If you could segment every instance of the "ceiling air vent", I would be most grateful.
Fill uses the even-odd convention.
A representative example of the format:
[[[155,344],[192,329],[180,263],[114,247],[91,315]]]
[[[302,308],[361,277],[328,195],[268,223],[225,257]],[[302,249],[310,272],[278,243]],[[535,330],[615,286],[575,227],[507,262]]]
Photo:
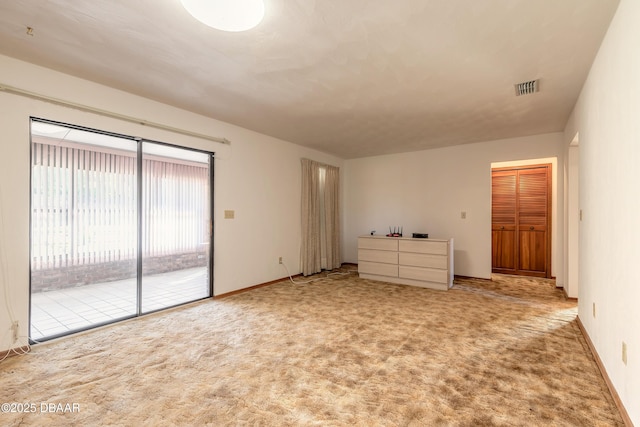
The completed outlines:
[[[516,84],[515,83],[515,88],[516,96],[531,94],[539,91],[539,80],[530,81]]]

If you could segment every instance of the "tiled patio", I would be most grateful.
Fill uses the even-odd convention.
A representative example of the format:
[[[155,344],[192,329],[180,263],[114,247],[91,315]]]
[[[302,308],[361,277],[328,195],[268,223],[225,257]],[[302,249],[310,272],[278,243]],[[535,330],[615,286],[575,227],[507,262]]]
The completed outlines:
[[[31,296],[31,339],[38,340],[84,329],[88,327],[130,317],[136,314],[136,279],[118,281],[80,286],[74,288],[36,293]],[[209,293],[209,283],[206,267],[201,267],[176,271],[168,273],[144,277],[142,286],[143,300],[142,312],[148,312],[207,297]]]

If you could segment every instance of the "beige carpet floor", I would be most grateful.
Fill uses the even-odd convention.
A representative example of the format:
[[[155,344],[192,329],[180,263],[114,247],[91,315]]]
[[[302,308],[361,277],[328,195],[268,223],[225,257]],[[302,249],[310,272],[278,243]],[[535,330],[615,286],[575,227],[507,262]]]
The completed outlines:
[[[282,282],[219,300],[209,300],[168,312],[152,315],[35,347],[30,355],[10,358],[0,364],[0,401],[36,405],[36,413],[0,413],[0,425],[92,426],[97,425],[132,426],[180,425],[207,426],[491,426],[617,426],[624,425],[575,321],[576,303],[566,300],[550,281],[496,275],[493,281],[457,279],[453,288],[446,292],[358,279],[354,273],[305,284]],[[41,403],[76,405],[77,412],[41,412]]]

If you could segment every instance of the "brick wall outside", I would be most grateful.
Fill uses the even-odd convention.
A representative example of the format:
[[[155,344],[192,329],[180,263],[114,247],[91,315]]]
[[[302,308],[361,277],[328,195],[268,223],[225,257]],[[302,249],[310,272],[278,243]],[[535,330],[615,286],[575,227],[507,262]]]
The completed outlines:
[[[98,283],[135,278],[137,269],[135,260],[122,260],[96,264],[90,264],[33,271],[31,275],[31,289],[33,293],[38,292],[63,289]],[[197,267],[206,267],[208,260],[205,251],[146,258],[143,263],[143,275],[150,275]]]

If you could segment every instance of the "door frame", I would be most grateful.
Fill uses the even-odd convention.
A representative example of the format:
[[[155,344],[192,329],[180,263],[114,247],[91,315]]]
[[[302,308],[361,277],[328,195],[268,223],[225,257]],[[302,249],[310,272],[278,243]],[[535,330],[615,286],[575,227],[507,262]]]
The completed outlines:
[[[520,224],[516,222],[515,229],[515,269],[517,275],[540,277],[551,278],[551,235],[552,193],[552,175],[553,167],[551,163],[546,163],[542,164],[537,164],[498,168],[491,168],[493,181],[493,172],[521,171],[547,168],[547,185],[546,220],[545,229],[546,227],[545,252],[545,270],[546,274],[543,276],[539,276],[539,273],[533,274],[527,274],[517,273],[522,270],[517,269],[520,262],[518,254],[520,246]],[[492,195],[492,204],[493,202],[493,193]],[[518,210],[517,205],[515,210]],[[516,185],[516,192],[518,191]],[[493,219],[492,226],[493,228]],[[492,271],[493,273],[493,264]]]
[[[496,161],[490,163],[489,176],[489,209],[491,209],[492,196],[491,183],[491,173],[493,169],[515,169],[521,167],[529,167],[537,165],[551,164],[551,190],[550,194],[551,200],[551,215],[549,216],[550,228],[548,257],[550,257],[549,266],[549,278],[555,280],[559,277],[562,277],[562,267],[564,262],[562,250],[561,249],[562,241],[558,240],[558,236],[563,236],[563,223],[562,218],[557,215],[562,214],[559,209],[562,205],[564,194],[562,186],[562,176],[558,176],[558,157],[544,157],[542,158],[536,158],[516,160]],[[489,269],[492,270],[492,264],[491,257],[489,257]],[[491,236],[491,218],[489,222],[488,230]],[[561,283],[556,282],[556,287],[562,287]]]
[[[579,176],[580,160],[579,135],[577,132],[569,146],[565,159],[565,173],[564,222],[565,226],[564,231],[564,253],[565,259],[563,279],[565,292],[569,298],[578,298],[579,292],[579,241],[580,221]]]

